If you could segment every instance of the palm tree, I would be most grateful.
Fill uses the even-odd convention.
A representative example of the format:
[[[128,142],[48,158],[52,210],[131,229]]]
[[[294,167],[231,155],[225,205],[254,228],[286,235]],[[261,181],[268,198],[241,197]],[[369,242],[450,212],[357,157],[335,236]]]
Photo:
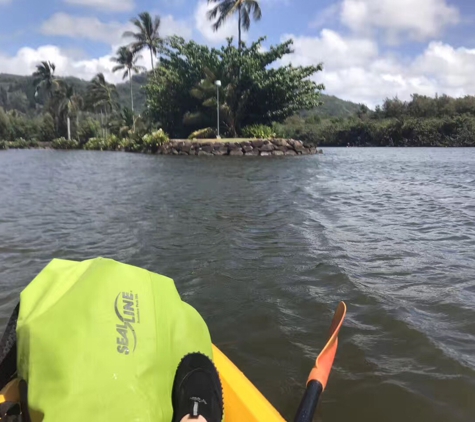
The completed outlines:
[[[122,46],[116,52],[117,56],[110,59],[118,64],[111,70],[115,73],[116,71],[125,70],[123,75],[123,79],[129,78],[130,87],[131,103],[131,107],[132,113],[134,110],[133,94],[132,79],[132,72],[137,74],[141,71],[146,69],[142,66],[137,65],[137,61],[143,57],[135,52],[135,51],[126,46]]]
[[[159,34],[159,30],[161,21],[159,16],[156,16],[152,19],[151,15],[147,12],[143,12],[138,15],[138,18],[133,18],[131,21],[138,31],[136,32],[128,31],[124,32],[123,37],[130,37],[134,39],[130,46],[133,51],[139,52],[146,48],[148,48],[150,52],[152,70],[154,70],[154,62],[153,57],[157,55],[160,46],[162,42]]]
[[[58,116],[65,114],[67,119],[67,128],[68,140],[72,139],[71,138],[71,130],[70,117],[72,113],[78,113],[82,106],[83,102],[82,97],[75,93],[74,88],[62,81],[60,85],[62,89],[56,92],[57,100],[56,106],[58,111]]]
[[[254,21],[259,21],[263,15],[260,7],[259,0],[208,0],[208,4],[213,3],[218,3],[214,8],[209,11],[207,15],[209,20],[214,20],[218,18],[212,26],[216,32],[225,23],[228,18],[237,13],[238,15],[238,48],[241,49],[242,35],[241,36],[242,29],[248,32],[251,22],[251,13]]]
[[[119,108],[119,97],[116,86],[106,81],[103,73],[98,73],[92,80],[88,87],[86,99],[89,106],[93,109],[101,109],[101,117],[104,111],[107,123],[108,118],[108,112],[111,112],[115,109]]]
[[[35,97],[38,96],[39,91],[42,87],[48,95],[52,97],[54,93],[54,90],[58,88],[58,82],[54,73],[56,68],[54,63],[48,61],[42,61],[40,64],[36,65],[36,70],[33,74],[33,83],[36,89],[35,92]]]

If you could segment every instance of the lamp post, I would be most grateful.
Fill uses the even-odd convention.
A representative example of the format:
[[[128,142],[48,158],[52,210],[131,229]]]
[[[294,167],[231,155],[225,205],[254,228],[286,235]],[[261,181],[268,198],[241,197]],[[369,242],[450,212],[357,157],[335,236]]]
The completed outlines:
[[[219,109],[220,105],[219,104],[219,89],[221,86],[221,81],[216,79],[215,84],[217,88],[217,139],[220,139],[220,127],[219,114],[220,116]]]

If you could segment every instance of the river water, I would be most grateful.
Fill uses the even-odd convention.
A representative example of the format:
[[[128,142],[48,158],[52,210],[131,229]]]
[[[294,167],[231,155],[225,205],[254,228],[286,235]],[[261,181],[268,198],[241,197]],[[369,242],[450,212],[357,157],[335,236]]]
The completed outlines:
[[[475,413],[475,149],[328,149],[325,155],[279,159],[170,157],[98,152],[0,151],[0,323],[3,328],[22,288],[54,257],[78,260],[102,256],[143,267],[173,278],[183,299],[197,308],[207,322],[213,339],[271,401],[286,419],[291,420],[301,397],[306,377],[324,342],[334,309],[341,299],[348,304],[348,315],[340,336],[340,346],[332,375],[319,407],[317,421],[401,422],[474,421]]]

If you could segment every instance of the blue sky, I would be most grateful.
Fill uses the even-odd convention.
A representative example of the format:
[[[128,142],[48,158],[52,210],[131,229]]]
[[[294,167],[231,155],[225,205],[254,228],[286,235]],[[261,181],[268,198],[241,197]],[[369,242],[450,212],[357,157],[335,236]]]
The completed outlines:
[[[475,93],[475,34],[474,28],[475,2],[466,0],[344,0],[337,1],[284,0],[260,0],[264,19],[253,24],[247,37],[252,40],[266,34],[270,43],[276,43],[289,37],[294,39],[295,53],[282,62],[305,65],[324,62],[324,71],[314,78],[327,86],[327,93],[374,106],[387,96],[407,98],[414,92],[430,95],[445,93],[456,96]],[[111,73],[110,56],[122,41],[120,35],[127,26],[130,18],[143,10],[162,16],[162,31],[166,36],[174,33],[214,46],[222,44],[225,36],[237,34],[237,23],[232,21],[220,32],[214,34],[205,18],[206,0],[21,0],[0,0],[0,72],[29,74],[40,59],[55,60],[59,74],[71,74],[89,79],[98,71],[103,71],[115,82],[119,76]]]

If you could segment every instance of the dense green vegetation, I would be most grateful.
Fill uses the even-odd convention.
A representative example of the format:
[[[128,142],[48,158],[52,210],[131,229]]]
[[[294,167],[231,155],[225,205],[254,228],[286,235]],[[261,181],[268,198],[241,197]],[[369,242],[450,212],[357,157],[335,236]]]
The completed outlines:
[[[319,102],[319,91],[324,88],[307,78],[322,70],[321,66],[294,67],[290,66],[271,68],[271,64],[291,52],[292,40],[272,47],[267,51],[261,51],[261,39],[247,47],[243,42],[240,49],[232,45],[231,40],[224,46],[219,49],[210,48],[178,37],[171,37],[163,51],[161,63],[145,87],[147,95],[146,114],[152,121],[159,122],[166,132],[173,137],[185,137],[195,130],[216,126],[217,90],[215,82],[220,80],[219,95],[220,125],[225,136],[232,137],[242,134],[242,129],[249,125],[263,124],[270,125],[274,122],[282,122],[288,117],[300,111],[315,108]]]
[[[475,146],[475,97],[469,96],[455,99],[445,95],[432,98],[415,94],[410,101],[404,102],[398,99],[386,99],[381,107],[378,107],[373,111],[362,105],[354,116],[350,118],[340,118],[322,119],[315,115],[305,118],[301,116],[294,116],[286,120],[285,124],[275,125],[273,129],[281,136],[291,137],[324,146],[451,146],[462,147]]]

